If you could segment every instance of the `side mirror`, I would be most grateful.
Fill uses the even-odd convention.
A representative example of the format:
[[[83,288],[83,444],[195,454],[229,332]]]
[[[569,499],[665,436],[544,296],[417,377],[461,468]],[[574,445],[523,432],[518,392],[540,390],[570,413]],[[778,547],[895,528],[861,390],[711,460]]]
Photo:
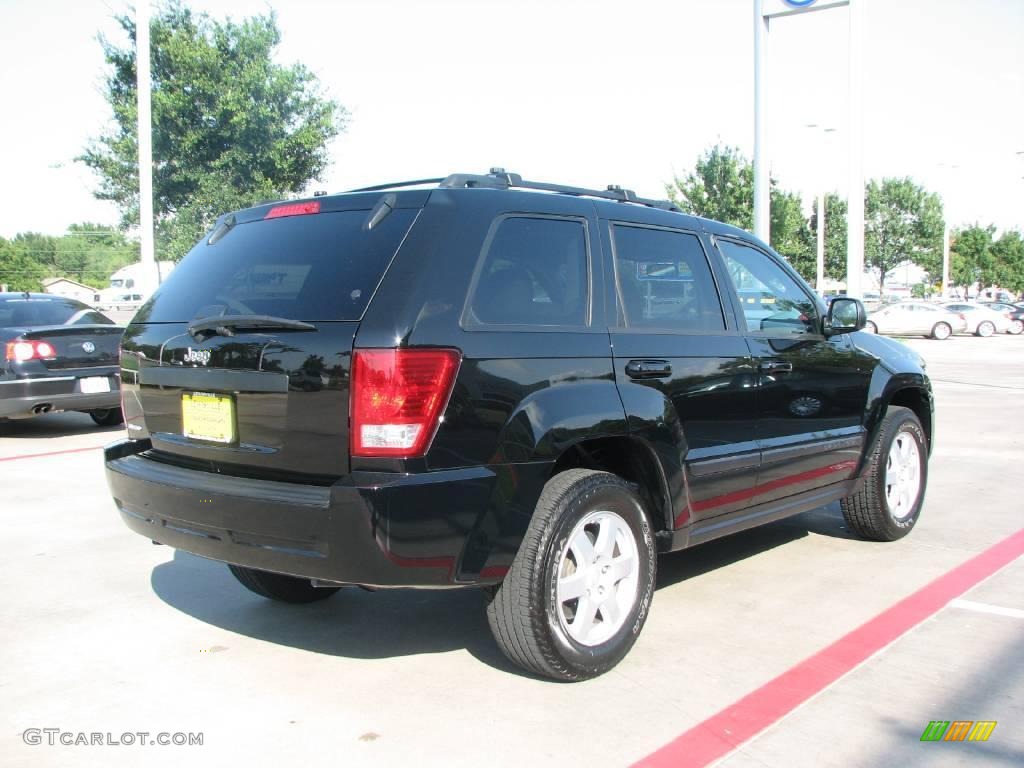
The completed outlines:
[[[866,324],[866,309],[860,300],[849,297],[836,297],[830,304],[824,320],[824,335],[829,336],[856,331],[864,328]]]

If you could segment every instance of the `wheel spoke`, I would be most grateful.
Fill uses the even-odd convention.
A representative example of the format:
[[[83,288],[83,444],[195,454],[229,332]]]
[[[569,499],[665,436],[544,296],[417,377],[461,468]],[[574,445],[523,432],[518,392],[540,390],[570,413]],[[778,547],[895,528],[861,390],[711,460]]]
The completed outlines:
[[[608,597],[600,606],[600,610],[602,621],[612,625],[617,623],[619,616],[619,607],[614,594]]]
[[[582,642],[586,640],[588,635],[593,627],[594,621],[598,607],[597,603],[584,596],[579,599],[574,619],[570,627],[572,635],[578,640]]]
[[[911,457],[911,441],[909,437],[903,437],[900,441],[900,452],[901,466],[905,467],[909,464]]]
[[[578,570],[571,575],[559,579],[557,583],[557,599],[560,604],[573,599],[578,598],[585,594],[587,587],[587,578],[584,571]]]
[[[570,543],[570,547],[575,557],[577,570],[584,570],[594,562],[595,558],[595,550],[588,534],[585,529],[580,528],[575,534]]]
[[[599,531],[594,546],[594,551],[598,557],[610,559],[614,551],[617,529],[614,521],[607,517],[599,520]]]
[[[636,564],[636,557],[631,553],[613,559],[610,565],[610,572],[612,576],[613,583],[617,583],[626,577],[631,575]]]

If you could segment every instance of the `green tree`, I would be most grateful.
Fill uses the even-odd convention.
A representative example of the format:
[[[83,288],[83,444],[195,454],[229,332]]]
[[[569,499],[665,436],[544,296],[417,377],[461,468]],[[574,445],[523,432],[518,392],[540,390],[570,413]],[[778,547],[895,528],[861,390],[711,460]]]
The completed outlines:
[[[694,169],[682,178],[675,176],[672,184],[665,186],[669,198],[683,210],[689,213],[730,224],[749,231],[753,229],[753,166],[737,148],[719,144],[707,150],[697,159]],[[787,257],[803,276],[813,280],[815,273],[815,252],[807,222],[802,212],[801,200],[797,194],[780,190],[773,178],[770,183],[770,237],[772,246],[781,254]]]
[[[779,190],[773,187],[771,196],[770,217],[771,244],[774,249],[787,258],[793,267],[808,281],[813,284],[816,278],[816,244],[802,209],[802,201],[798,194]]]
[[[0,285],[6,285],[8,290],[15,291],[39,291],[42,287],[41,282],[47,275],[45,268],[29,254],[26,248],[21,247],[16,243],[0,238]]]
[[[121,232],[112,227],[88,223],[70,225],[67,233],[56,241],[55,268],[50,276],[63,276],[94,287],[103,287],[112,273],[121,267],[139,260],[139,246],[137,242],[128,240]]]
[[[1024,240],[1020,231],[1006,231],[992,246],[992,254],[994,261],[995,282],[1002,287],[1019,294],[1024,291]]]
[[[878,270],[880,289],[884,289],[885,274],[903,261],[910,260],[932,274],[937,259],[941,270],[943,222],[943,210],[939,196],[928,192],[908,178],[886,178],[881,181],[873,180],[867,185],[865,205],[865,266]]]
[[[665,187],[669,198],[683,210],[689,213],[730,224],[749,231],[753,229],[753,171],[751,165],[736,147],[716,145],[697,159],[694,170],[681,179],[676,175],[673,183]]]
[[[223,211],[298,192],[324,172],[328,162],[327,144],[343,129],[347,111],[322,94],[316,76],[300,63],[285,67],[273,61],[281,36],[273,13],[224,23],[170,0],[151,21],[154,203],[159,258],[180,258]],[[114,127],[90,142],[80,160],[97,173],[100,183],[95,196],[118,204],[124,227],[138,223],[137,123],[135,50],[136,30],[132,15],[115,17],[129,39],[125,48],[101,37],[100,41],[110,70],[106,82],[106,97],[113,111]]]
[[[954,285],[963,287],[965,296],[968,295],[968,290],[977,283],[983,286],[987,286],[995,281],[995,260],[993,256],[993,237],[995,230],[994,226],[983,227],[977,224],[970,227],[954,232],[951,239],[950,264],[951,278]]]
[[[845,280],[847,268],[847,201],[834,193],[826,193],[825,198],[825,273],[827,277],[838,280]],[[816,257],[818,216],[818,203],[816,198],[813,204],[813,214],[809,223],[810,233]]]

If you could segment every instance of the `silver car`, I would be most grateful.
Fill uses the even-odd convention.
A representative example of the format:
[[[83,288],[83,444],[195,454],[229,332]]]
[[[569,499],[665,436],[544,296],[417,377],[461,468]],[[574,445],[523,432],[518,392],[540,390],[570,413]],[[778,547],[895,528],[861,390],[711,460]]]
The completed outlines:
[[[967,329],[968,323],[963,314],[932,303],[913,301],[906,301],[882,306],[868,315],[864,331],[892,335],[922,335],[941,340],[946,339],[955,333],[964,333]]]

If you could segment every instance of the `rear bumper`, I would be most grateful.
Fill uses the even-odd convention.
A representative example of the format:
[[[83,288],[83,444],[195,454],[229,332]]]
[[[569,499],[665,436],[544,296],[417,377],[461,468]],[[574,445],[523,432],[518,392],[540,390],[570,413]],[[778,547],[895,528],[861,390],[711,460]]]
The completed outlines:
[[[481,467],[407,475],[384,473],[356,473],[330,487],[236,477],[179,467],[151,458],[148,441],[123,440],[105,449],[106,477],[119,512],[129,528],[154,541],[215,560],[312,579],[378,586],[440,587],[497,582],[506,570],[486,558],[474,566],[466,551],[495,492],[497,474],[492,468]]]
[[[87,376],[66,374],[43,378],[32,378],[0,380],[0,418],[17,418],[33,416],[40,406],[50,406],[49,412],[70,410],[83,411],[120,407],[119,381],[114,368],[104,368],[89,373],[87,377],[106,377],[110,382],[111,391],[105,393],[85,394],[80,391],[80,381]]]

